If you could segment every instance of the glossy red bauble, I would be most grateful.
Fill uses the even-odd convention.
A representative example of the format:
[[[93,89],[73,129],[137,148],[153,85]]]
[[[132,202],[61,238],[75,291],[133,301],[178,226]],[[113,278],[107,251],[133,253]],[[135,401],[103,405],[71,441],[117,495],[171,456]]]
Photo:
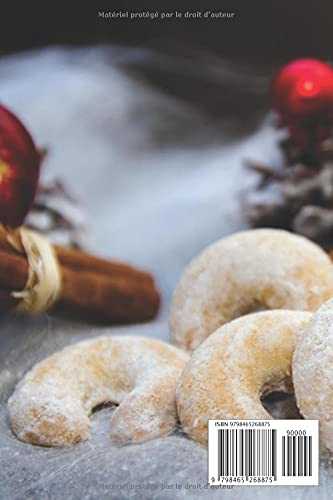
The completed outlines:
[[[35,197],[38,184],[40,169],[41,157],[36,147],[30,134],[16,116],[3,106],[0,105],[0,223],[13,228],[20,226],[23,222],[30,209]]]
[[[304,147],[309,140],[315,141],[319,141],[325,138],[333,124],[333,68],[329,65],[321,61],[314,59],[301,59],[292,62],[283,67],[278,73],[272,83],[272,88],[273,108],[278,112],[282,125],[289,127],[290,134],[297,144]]]
[[[273,107],[285,117],[290,117],[302,119],[323,113],[333,112],[333,71],[332,67],[325,63],[314,59],[301,59],[290,63],[282,68],[277,75],[273,82],[272,88],[273,96]]]

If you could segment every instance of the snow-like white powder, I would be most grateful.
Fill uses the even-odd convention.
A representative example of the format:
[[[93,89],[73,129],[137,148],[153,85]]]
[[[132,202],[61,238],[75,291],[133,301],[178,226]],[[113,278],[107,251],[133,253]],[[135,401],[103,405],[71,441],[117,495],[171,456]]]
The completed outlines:
[[[59,446],[71,444],[88,438],[90,425],[89,416],[94,407],[104,402],[112,402],[120,405],[112,416],[111,433],[117,442],[138,442],[167,433],[174,429],[176,423],[175,392],[176,383],[188,357],[187,353],[160,341],[141,337],[105,336],[81,342],[68,347],[37,364],[18,385],[8,404],[12,428],[21,440],[38,444]]]
[[[322,447],[327,449],[333,452],[333,332],[333,300],[329,300],[318,309],[308,327],[305,335],[301,336],[298,341],[293,361],[293,381],[297,403],[304,417],[308,419],[320,419],[320,437]]]
[[[333,295],[333,266],[329,257],[319,246],[304,238],[286,231],[270,229],[258,229],[236,233],[209,246],[196,258],[187,267],[175,291],[172,304],[170,325],[174,342],[183,348],[194,349],[210,334],[226,322],[250,312],[263,309],[315,310],[322,303]]]
[[[281,310],[275,310],[249,314],[224,325],[207,338],[194,352],[181,377],[177,390],[177,404],[180,421],[185,431],[194,439],[202,443],[207,444],[207,419],[264,419],[271,418],[262,405],[260,399],[263,389],[278,384],[291,375],[292,356],[295,348],[297,333],[304,330],[312,317],[312,313],[308,312]]]

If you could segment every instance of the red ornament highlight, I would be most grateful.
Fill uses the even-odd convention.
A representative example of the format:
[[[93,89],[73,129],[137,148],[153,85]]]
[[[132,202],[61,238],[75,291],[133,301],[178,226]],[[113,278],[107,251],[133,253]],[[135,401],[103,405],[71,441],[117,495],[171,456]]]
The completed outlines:
[[[333,68],[324,62],[314,59],[301,59],[289,63],[280,70],[273,81],[272,88],[273,108],[277,111],[282,126],[287,126],[291,136],[296,145],[303,149],[312,148],[317,148],[319,143],[330,135],[333,124]]]
[[[20,226],[23,222],[33,203],[36,193],[38,184],[40,169],[41,157],[35,145],[31,136],[19,119],[5,107],[0,105],[0,223],[13,228]]]

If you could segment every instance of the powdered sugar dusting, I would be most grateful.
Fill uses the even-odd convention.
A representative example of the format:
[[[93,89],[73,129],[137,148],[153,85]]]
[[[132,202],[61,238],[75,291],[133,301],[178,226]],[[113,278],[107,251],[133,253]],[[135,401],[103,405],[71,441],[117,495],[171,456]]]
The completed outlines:
[[[317,245],[304,238],[282,230],[266,229],[259,229],[240,232],[219,241],[208,247],[187,267],[173,296],[170,325],[174,342],[184,348],[193,349],[221,325],[248,312],[265,309],[315,310],[322,303],[333,295],[333,266],[327,254]]]
[[[20,440],[42,445],[59,446],[71,444],[88,438],[90,426],[89,415],[94,407],[106,401],[110,401],[120,405],[113,415],[111,425],[113,438],[118,442],[141,441],[172,431],[176,422],[175,395],[176,382],[188,358],[187,354],[176,348],[160,341],[142,337],[104,336],[81,342],[68,347],[37,364],[18,385],[8,404],[12,428]]]
[[[323,446],[333,452],[333,387],[332,383],[333,377],[333,300],[330,300],[322,305],[314,315],[305,335],[298,342],[293,361],[293,376],[296,399],[301,412],[306,419],[320,419],[320,435]]]
[[[193,354],[182,375],[177,390],[177,405],[180,420],[185,431],[194,439],[202,443],[207,443],[207,419],[264,419],[271,418],[262,405],[260,399],[264,386],[278,384],[291,375],[291,366],[297,335],[301,335],[311,318],[313,313],[297,311],[276,310],[256,313],[244,316],[221,327],[202,343]]]

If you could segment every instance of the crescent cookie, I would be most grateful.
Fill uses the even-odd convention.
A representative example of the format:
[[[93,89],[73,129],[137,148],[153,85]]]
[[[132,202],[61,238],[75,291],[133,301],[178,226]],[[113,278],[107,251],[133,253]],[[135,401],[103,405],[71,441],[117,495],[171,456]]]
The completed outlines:
[[[307,419],[318,419],[320,422],[320,438],[323,445],[333,453],[333,300],[330,300],[320,307],[318,311],[314,314],[311,322],[310,322],[305,335],[299,341],[296,348],[293,361],[293,379],[296,399],[298,407],[302,415]]]
[[[209,337],[196,349],[181,375],[176,394],[178,414],[184,431],[193,439],[203,444],[207,444],[207,427],[209,419],[268,419],[272,418],[262,405],[260,398],[275,386],[280,386],[291,374],[291,364],[297,335],[301,333],[312,317],[312,313],[306,312],[282,310],[276,310],[255,313],[239,318],[221,327]]]
[[[193,350],[207,337],[225,323],[250,312],[269,309],[315,310],[324,302],[333,295],[333,266],[329,257],[320,247],[305,238],[282,230],[266,229],[260,229],[240,232],[212,244],[190,263],[183,275],[174,293],[171,309],[170,324],[172,339],[175,344],[186,349]]]
[[[19,439],[29,443],[48,446],[64,446],[88,439],[90,432],[90,422],[89,417],[94,407],[104,402],[113,402],[119,405],[111,417],[111,437],[117,443],[139,442],[166,434],[173,430],[177,420],[175,398],[176,383],[188,358],[187,354],[172,346],[160,341],[143,337],[103,336],[67,347],[37,364],[18,385],[8,402],[9,413],[12,429]]]

